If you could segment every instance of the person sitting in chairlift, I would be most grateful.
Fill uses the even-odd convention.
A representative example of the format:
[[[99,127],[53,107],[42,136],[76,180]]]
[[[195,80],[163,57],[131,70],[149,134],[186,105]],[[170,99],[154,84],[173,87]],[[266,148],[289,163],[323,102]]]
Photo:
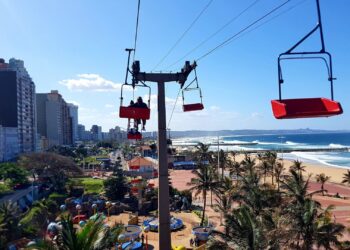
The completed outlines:
[[[143,102],[143,101],[142,97],[138,97],[137,101],[133,106],[133,107],[142,108],[148,108],[147,104]],[[145,130],[146,120],[144,119],[142,119],[142,126],[142,130]],[[136,121],[136,125],[137,129],[139,124],[140,126],[141,122],[141,119],[137,119]]]
[[[129,106],[129,107],[133,107],[135,104],[133,100],[131,100]],[[130,129],[130,118],[128,118],[128,123],[127,128],[129,132]]]

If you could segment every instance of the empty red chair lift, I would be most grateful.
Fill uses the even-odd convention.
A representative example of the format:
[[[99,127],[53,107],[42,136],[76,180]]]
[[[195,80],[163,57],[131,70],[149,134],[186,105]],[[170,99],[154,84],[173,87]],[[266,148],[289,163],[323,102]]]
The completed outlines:
[[[317,26],[313,29],[286,52],[281,54],[278,58],[278,66],[279,100],[272,100],[271,103],[274,116],[278,119],[308,118],[327,117],[342,114],[343,112],[340,102],[334,101],[333,92],[333,82],[336,78],[333,77],[332,62],[332,57],[330,53],[326,52],[323,33],[321,15],[319,0],[316,0],[318,20]],[[322,60],[326,65],[328,76],[328,81],[330,82],[331,94],[331,99],[323,98],[313,98],[291,99],[282,99],[282,91],[281,86],[284,81],[282,75],[281,60],[304,60],[315,59]],[[321,50],[317,50],[309,52],[294,52],[295,49],[314,33],[318,30],[320,35]]]
[[[204,105],[201,103],[196,103],[194,104],[183,104],[183,110],[184,112],[195,111],[202,110],[204,109]]]
[[[202,93],[200,88],[199,87],[198,80],[196,72],[196,69],[194,69],[195,76],[194,80],[187,85],[182,91],[183,107],[183,111],[186,112],[203,110],[204,108],[204,106],[202,100]],[[185,104],[185,91],[199,91],[200,101],[201,102],[189,104]],[[191,88],[190,87],[194,82],[196,86]]]
[[[343,112],[342,108],[340,103],[326,98],[306,98],[304,99],[296,99],[274,100],[271,101],[273,113],[276,119],[283,119],[304,118],[327,117],[342,114]]]

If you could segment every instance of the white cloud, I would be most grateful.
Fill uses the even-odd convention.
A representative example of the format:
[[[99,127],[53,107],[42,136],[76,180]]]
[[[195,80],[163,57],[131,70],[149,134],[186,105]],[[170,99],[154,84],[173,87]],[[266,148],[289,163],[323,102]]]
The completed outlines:
[[[219,111],[220,109],[220,107],[216,106],[211,106],[210,109],[212,111]]]
[[[122,85],[121,83],[116,83],[112,81],[108,80],[97,74],[79,74],[75,77],[77,78],[70,79],[66,79],[59,82],[61,84],[65,86],[70,90],[76,90],[80,91],[85,90],[99,91],[103,91],[120,90],[120,89]]]
[[[115,106],[116,105],[110,104],[105,104],[105,108],[114,108]]]
[[[257,118],[262,118],[263,116],[263,115],[257,112],[253,112],[251,115],[251,118],[255,119],[255,118],[259,119]]]

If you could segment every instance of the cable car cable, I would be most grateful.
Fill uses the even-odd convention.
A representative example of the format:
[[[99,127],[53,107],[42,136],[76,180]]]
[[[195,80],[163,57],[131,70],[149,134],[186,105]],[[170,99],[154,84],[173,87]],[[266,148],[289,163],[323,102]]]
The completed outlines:
[[[287,13],[293,9],[306,2],[308,0],[302,0],[300,1],[282,12],[276,15],[262,23],[252,29],[249,30],[243,33],[234,39],[235,40],[242,37],[247,34],[257,29],[271,21]],[[170,127],[170,123],[172,119],[173,115],[176,105],[181,89],[180,88],[176,99],[175,104],[171,113],[170,120],[169,118],[168,124],[168,128]],[[197,89],[198,87],[197,75],[194,80],[189,83],[184,89],[188,88],[194,81],[196,81]]]
[[[218,45],[201,56],[195,61],[199,61],[206,57],[215,51],[231,42],[232,40],[241,34],[245,31],[259,22],[272,14],[284,6],[292,0],[286,0],[285,2],[274,8],[270,11],[259,18],[250,24],[224,41]]]
[[[134,42],[134,46],[133,61],[135,60],[136,48],[137,44],[138,32],[139,21],[140,5],[140,0],[138,0],[137,16],[136,21],[136,28]]]
[[[170,125],[173,115],[174,111],[176,107],[177,102],[181,91],[181,89],[180,87],[176,98],[175,101],[172,111],[170,117],[168,121],[167,129],[169,129]]]
[[[198,45],[188,52],[186,54],[176,61],[165,68],[168,69],[175,65],[191,54],[195,51],[202,46],[212,38],[215,36],[235,21],[246,12],[250,9],[261,0],[255,0],[255,1],[243,10],[237,15],[232,18],[222,26],[216,31],[204,40]]]
[[[300,1],[294,5],[290,7],[282,12],[281,12],[267,20],[258,25],[253,28],[249,30],[248,30],[240,35],[234,39],[229,42],[232,42],[254,31],[270,22],[279,17],[287,13],[295,8],[296,8],[303,4],[307,2],[309,0],[302,0]]]
[[[207,4],[201,11],[198,15],[192,22],[189,27],[188,27],[174,44],[163,57],[156,65],[151,71],[153,71],[166,59],[175,48],[181,41],[185,36],[192,28],[194,25],[199,19],[205,11],[206,11],[213,1],[214,0],[210,0]]]

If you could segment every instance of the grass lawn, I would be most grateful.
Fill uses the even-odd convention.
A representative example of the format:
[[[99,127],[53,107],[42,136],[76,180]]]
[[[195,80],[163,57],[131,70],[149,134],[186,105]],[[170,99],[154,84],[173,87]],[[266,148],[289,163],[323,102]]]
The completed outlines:
[[[80,185],[84,186],[85,194],[89,194],[96,193],[98,194],[104,191],[103,180],[101,179],[95,179],[87,177],[88,178],[75,178],[71,180],[75,182],[79,185]]]

